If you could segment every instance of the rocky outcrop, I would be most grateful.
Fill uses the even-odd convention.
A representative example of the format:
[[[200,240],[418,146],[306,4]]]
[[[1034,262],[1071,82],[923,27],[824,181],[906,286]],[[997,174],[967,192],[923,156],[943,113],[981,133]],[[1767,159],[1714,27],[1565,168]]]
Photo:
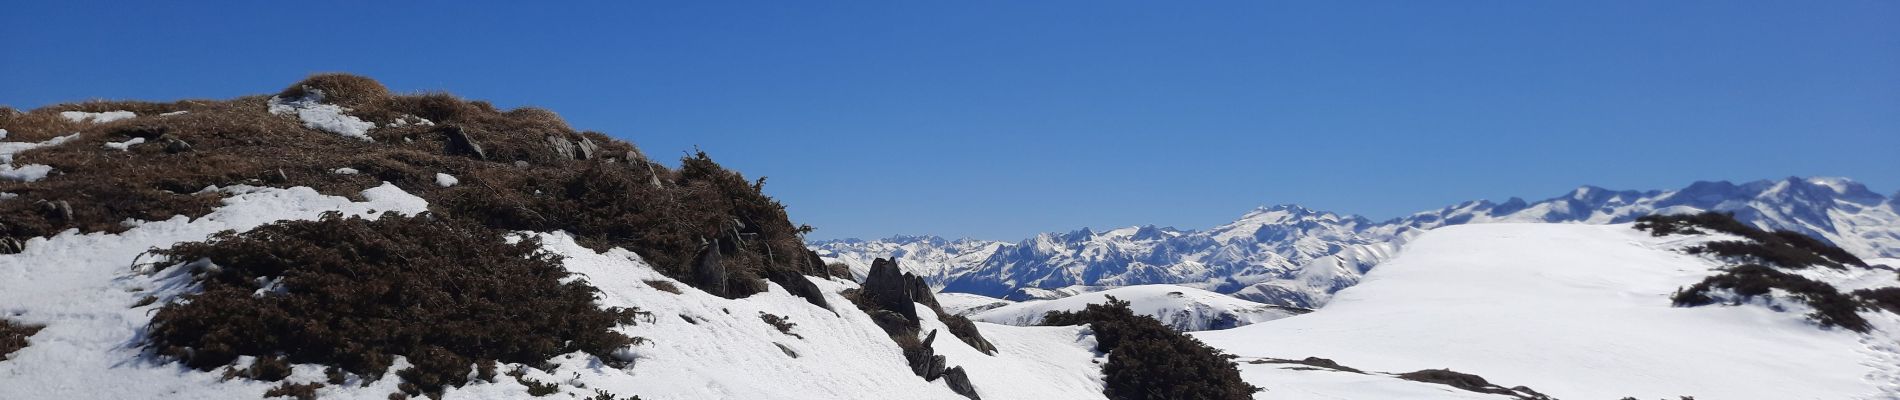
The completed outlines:
[[[775,269],[768,271],[768,279],[786,289],[788,293],[799,297],[814,305],[827,309],[831,309],[824,297],[823,292],[813,283],[803,275],[791,271]]]
[[[445,151],[450,154],[459,154],[468,155],[481,160],[487,160],[487,155],[484,149],[458,125],[448,125],[443,128],[444,135],[448,138]]]
[[[946,369],[942,375],[948,387],[954,392],[973,400],[981,400],[969,379],[963,367],[958,366]]]
[[[693,286],[719,297],[724,297],[728,296],[726,269],[720,263],[721,256],[717,239],[710,244],[704,247],[695,258],[692,265]]]

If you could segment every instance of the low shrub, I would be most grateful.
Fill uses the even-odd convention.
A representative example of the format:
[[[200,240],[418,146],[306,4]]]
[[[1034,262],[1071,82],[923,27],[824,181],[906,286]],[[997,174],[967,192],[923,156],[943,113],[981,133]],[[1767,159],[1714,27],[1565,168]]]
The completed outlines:
[[[1855,290],[1852,294],[1870,307],[1875,307],[1887,310],[1896,314],[1900,314],[1900,287],[1883,287],[1883,288]]]
[[[500,230],[428,214],[410,217],[386,214],[376,219],[346,218],[332,212],[315,221],[279,222],[242,233],[222,232],[203,242],[185,243],[157,252],[196,270],[192,278],[202,289],[160,308],[150,323],[145,345],[160,354],[204,371],[232,363],[239,356],[257,356],[260,362],[323,364],[373,379],[382,376],[397,355],[404,356],[415,366],[397,372],[409,394],[438,393],[445,386],[463,386],[477,361],[537,364],[561,354],[584,350],[611,365],[622,365],[611,353],[642,341],[613,331],[616,326],[634,323],[638,310],[596,307],[596,290],[579,280],[562,283],[569,273],[531,237],[510,244]],[[282,373],[251,373],[252,379],[282,379]]]
[[[1775,288],[1789,293],[1816,310],[1807,316],[1824,326],[1838,326],[1857,332],[1866,332],[1871,325],[1857,313],[1863,306],[1852,297],[1843,294],[1831,285],[1757,264],[1734,266],[1678,292],[1671,298],[1677,306],[1690,307],[1712,304],[1717,300],[1711,293],[1714,289],[1726,289],[1738,297],[1735,301],[1740,302],[1756,296],[1769,295]]]
[[[1249,399],[1261,389],[1248,384],[1241,379],[1237,367],[1228,356],[1190,336],[1177,332],[1149,316],[1135,314],[1129,307],[1129,302],[1110,297],[1106,304],[1092,304],[1079,311],[1053,311],[1044,316],[1043,325],[1089,325],[1094,332],[1097,342],[1096,350],[1108,354],[1108,361],[1103,367],[1106,385],[1104,393],[1112,399]]]
[[[285,382],[271,389],[264,393],[263,397],[267,398],[278,397],[289,397],[298,400],[313,400],[318,398],[316,390],[321,389],[326,384],[313,382],[309,383],[300,383]]]
[[[1491,383],[1481,376],[1453,371],[1449,369],[1430,369],[1399,374],[1397,377],[1408,380],[1446,385],[1473,392],[1504,395],[1517,397],[1519,393]]]
[[[781,333],[801,339],[804,338],[792,331],[797,325],[791,322],[785,317],[760,311],[759,315],[762,321],[773,327]]]
[[[11,353],[27,347],[30,343],[28,338],[43,329],[44,325],[37,325],[21,323],[5,319],[0,319],[0,361],[5,361]]]
[[[1720,256],[1766,263],[1785,268],[1805,268],[1814,264],[1838,269],[1847,266],[1867,267],[1865,262],[1845,250],[1816,238],[1796,232],[1783,230],[1767,231],[1750,226],[1735,219],[1731,213],[1709,211],[1695,214],[1653,215],[1638,217],[1634,229],[1650,231],[1655,237],[1676,234],[1702,234],[1700,228],[1744,237],[1749,241],[1723,241],[1709,243],[1689,250],[1693,253],[1708,253]]]

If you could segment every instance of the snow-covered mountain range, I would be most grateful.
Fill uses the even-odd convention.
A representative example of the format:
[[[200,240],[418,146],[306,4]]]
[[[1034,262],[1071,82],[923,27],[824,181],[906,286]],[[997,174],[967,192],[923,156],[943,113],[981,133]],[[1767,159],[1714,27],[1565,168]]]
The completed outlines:
[[[1285,205],[1257,208],[1232,222],[1201,231],[1149,226],[1130,227],[1099,232],[1086,228],[1065,233],[1046,233],[1015,243],[966,239],[954,240],[925,236],[870,240],[851,239],[814,242],[810,246],[830,261],[846,263],[856,272],[876,258],[892,258],[947,292],[967,292],[1008,299],[1051,298],[1121,286],[1166,283],[1200,288],[1268,304],[1311,308],[1324,304],[1334,292],[1356,284],[1368,269],[1396,255],[1406,242],[1425,230],[1448,225],[1503,222],[1622,223],[1650,213],[1678,213],[1710,210],[1732,212],[1739,220],[1764,228],[1792,230],[1823,238],[1863,257],[1900,257],[1900,194],[1885,197],[1850,179],[1825,177],[1791,178],[1740,183],[1700,181],[1678,190],[1618,191],[1588,185],[1561,196],[1534,202],[1513,198],[1503,202],[1473,201],[1385,221]]]

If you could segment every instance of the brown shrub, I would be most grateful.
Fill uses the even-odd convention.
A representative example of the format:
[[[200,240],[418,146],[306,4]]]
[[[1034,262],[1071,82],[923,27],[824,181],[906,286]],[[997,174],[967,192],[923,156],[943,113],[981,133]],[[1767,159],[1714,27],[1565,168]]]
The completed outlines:
[[[183,244],[159,252],[173,260],[206,260],[186,265],[199,269],[194,278],[203,290],[161,308],[150,323],[146,345],[193,368],[210,371],[246,354],[280,362],[325,364],[366,377],[382,376],[396,355],[406,356],[415,366],[396,373],[415,393],[438,393],[445,386],[461,386],[478,360],[536,364],[560,354],[583,350],[612,365],[620,365],[611,352],[640,341],[612,331],[615,326],[634,323],[635,310],[601,309],[594,305],[595,289],[579,281],[560,283],[569,273],[533,239],[507,243],[501,231],[466,222],[427,215],[404,217],[388,214],[374,221],[331,214],[318,221],[281,222],[242,233],[224,232],[205,242]],[[251,373],[252,379],[281,379],[280,374]]]
[[[318,398],[316,390],[326,386],[322,383],[301,383],[285,382],[264,393],[263,397],[267,398],[276,397],[290,397],[299,400],[313,400]]]
[[[355,75],[339,73],[324,73],[313,75],[279,92],[277,96],[286,99],[304,98],[313,90],[322,92],[323,102],[351,108],[376,105],[385,101],[391,96],[390,91],[379,82],[369,78]]]
[[[30,344],[28,338],[43,329],[44,325],[35,325],[15,322],[10,320],[0,319],[0,361],[5,361],[11,353],[26,347]]]
[[[288,87],[279,96],[301,96],[305,87],[325,91],[325,101],[352,108],[351,114],[378,124],[366,142],[304,127],[296,116],[269,114],[266,95],[218,101],[85,103],[47,107],[23,113],[0,113],[0,129],[10,129],[7,141],[38,141],[75,132],[80,135],[64,144],[23,152],[15,162],[52,165],[56,174],[37,182],[0,182],[0,191],[21,196],[0,204],[0,235],[21,239],[77,229],[83,232],[117,232],[126,219],[151,220],[204,216],[225,197],[219,192],[198,193],[205,187],[241,184],[276,187],[308,186],[324,194],[350,196],[386,181],[425,199],[445,218],[469,219],[497,229],[547,231],[564,230],[595,250],[616,246],[632,249],[665,274],[680,279],[702,244],[718,240],[729,271],[730,296],[739,297],[765,290],[762,270],[826,275],[826,268],[806,260],[800,235],[810,228],[791,224],[780,204],[762,193],[762,182],[723,168],[703,153],[685,157],[678,172],[649,160],[632,145],[596,132],[576,132],[551,111],[530,108],[502,111],[483,101],[467,101],[445,93],[394,95],[371,79],[339,74],[320,74]],[[59,111],[133,109],[138,118],[102,124],[74,123],[57,116]],[[449,124],[483,148],[485,159],[450,150]],[[103,149],[103,144],[139,137],[148,141],[124,151]],[[436,125],[388,126],[406,114],[432,120]],[[44,204],[64,201],[71,206],[71,218],[49,214]],[[456,175],[463,183],[446,189],[433,183],[435,173]],[[189,151],[167,151],[167,142],[188,142]],[[343,166],[360,171],[343,176],[332,171]],[[190,110],[185,115],[157,116],[172,110]]]

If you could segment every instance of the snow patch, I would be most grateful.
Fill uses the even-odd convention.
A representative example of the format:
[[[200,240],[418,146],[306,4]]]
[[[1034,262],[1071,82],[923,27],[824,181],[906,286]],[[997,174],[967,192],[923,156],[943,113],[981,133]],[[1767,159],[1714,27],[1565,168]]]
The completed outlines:
[[[59,114],[64,118],[73,122],[80,122],[105,123],[137,117],[136,114],[130,111],[89,112],[79,111],[66,111]]]
[[[1178,331],[1195,331],[1225,329],[1297,315],[1301,311],[1252,302],[1204,290],[1174,285],[1138,285],[1076,295],[1058,299],[1028,301],[999,307],[971,315],[972,320],[1023,326],[1039,324],[1047,313],[1053,311],[1078,311],[1091,304],[1105,304],[1111,296],[1119,300],[1131,302],[1130,309],[1138,315],[1148,315]]]
[[[437,173],[435,177],[435,183],[442,187],[451,187],[459,183],[459,180],[454,176],[444,173]]]
[[[77,137],[80,134],[75,133],[36,143],[10,142],[0,142],[0,179],[28,182],[37,181],[43,179],[54,169],[50,166],[39,164],[30,164],[17,167],[13,165],[13,157],[21,152],[42,147],[59,145]]]
[[[141,137],[139,138],[134,138],[121,142],[108,142],[103,145],[105,148],[114,150],[127,151],[133,145],[144,143],[146,139]]]
[[[349,110],[337,105],[321,103],[323,96],[322,90],[310,89],[305,96],[290,100],[274,96],[268,102],[269,112],[278,115],[296,114],[305,127],[365,141],[374,141],[367,133],[376,125],[347,114]]]

